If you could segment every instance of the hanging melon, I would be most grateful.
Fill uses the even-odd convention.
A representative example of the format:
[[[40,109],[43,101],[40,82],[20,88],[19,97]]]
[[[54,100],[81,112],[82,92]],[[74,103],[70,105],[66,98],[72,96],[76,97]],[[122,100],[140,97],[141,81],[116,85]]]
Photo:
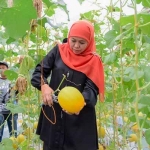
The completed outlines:
[[[81,94],[79,90],[73,87],[69,86],[65,87],[59,92],[58,97],[58,101],[61,107],[69,113],[77,113],[81,111],[81,110],[84,106],[84,104],[85,104],[83,95]]]

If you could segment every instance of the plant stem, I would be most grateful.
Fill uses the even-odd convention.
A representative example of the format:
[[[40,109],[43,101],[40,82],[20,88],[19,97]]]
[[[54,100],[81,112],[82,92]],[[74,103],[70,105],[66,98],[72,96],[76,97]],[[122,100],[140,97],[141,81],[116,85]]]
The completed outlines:
[[[125,97],[124,93],[123,80],[123,70],[124,72],[123,63],[123,59],[122,61],[123,55],[123,40],[121,37],[120,44],[120,59],[121,73],[121,79],[120,84],[121,82],[120,86],[121,84],[121,96],[122,94],[121,98],[122,96],[121,101],[121,111],[122,113],[121,114],[123,122],[122,130],[123,134],[122,143],[122,149],[124,150],[125,146],[126,144],[127,146],[126,139],[126,134],[124,120],[124,111],[125,103],[124,99]],[[120,0],[120,19],[122,15],[121,16],[122,8],[122,1]],[[123,30],[122,32],[122,28],[120,25],[120,34],[122,34]]]
[[[66,77],[67,76],[63,74],[63,78],[60,83],[58,87],[55,91],[54,93],[57,93],[55,92],[60,91],[60,87],[65,79]]]
[[[113,137],[114,147],[112,148],[117,149],[118,149],[116,143],[118,144],[118,140],[119,142],[118,137],[119,137],[118,134],[118,127],[116,121],[117,116],[116,111],[116,89],[115,91],[116,86],[115,88],[116,83],[114,82],[116,82],[115,79],[115,74],[114,69],[115,71],[114,64],[112,64],[111,68],[112,66],[112,80],[111,78],[112,84],[111,82],[112,86],[112,90],[113,104]],[[112,12],[113,12],[111,9],[110,13],[111,19],[110,21],[112,26],[113,22],[112,24],[113,20],[113,16]],[[111,0],[110,3],[110,7],[113,8],[113,1]],[[113,49],[109,50],[112,52],[113,52]]]
[[[139,127],[141,126],[140,125],[138,115],[138,103],[140,94],[139,90],[139,86],[138,73],[138,28],[137,23],[138,25],[137,15],[137,11],[136,4],[135,0],[132,0],[132,1],[134,8],[134,13],[135,11],[134,18],[134,30],[135,46],[135,69],[136,81],[135,79],[136,87],[136,97],[134,106],[135,112],[135,116],[138,127]],[[138,139],[138,150],[141,150],[142,148],[141,139],[142,135],[141,137],[141,133],[140,127],[139,129],[137,133]]]

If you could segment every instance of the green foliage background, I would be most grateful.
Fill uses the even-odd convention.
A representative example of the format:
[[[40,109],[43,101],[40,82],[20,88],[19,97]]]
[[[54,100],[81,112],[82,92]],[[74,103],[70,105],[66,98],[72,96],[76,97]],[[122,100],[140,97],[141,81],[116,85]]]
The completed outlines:
[[[150,21],[150,4],[149,0],[136,0],[126,1],[126,4],[121,5],[121,0],[118,1],[110,0],[110,6],[106,6],[105,8],[101,8],[100,4],[96,1],[94,2],[100,9],[88,11],[80,15],[80,19],[87,19],[93,23],[95,30],[96,47],[98,52],[102,58],[105,68],[105,78],[106,86],[105,103],[98,103],[96,107],[98,113],[97,118],[103,120],[102,117],[107,115],[108,110],[111,110],[111,118],[105,118],[101,125],[108,127],[110,124],[114,126],[114,136],[112,139],[112,143],[107,149],[116,149],[119,147],[117,143],[118,139],[117,135],[121,134],[124,138],[121,147],[127,144],[126,138],[127,134],[126,133],[135,122],[139,125],[138,138],[138,148],[142,149],[141,139],[144,131],[144,135],[148,144],[150,144],[149,136],[150,132],[150,83],[150,27],[149,29]],[[48,51],[55,45],[56,41],[62,41],[63,38],[67,36],[68,29],[67,24],[70,20],[69,12],[66,4],[62,4],[48,0],[43,0],[43,14],[41,18],[38,18],[35,8],[33,6],[32,0],[14,0],[13,7],[7,7],[7,4],[5,0],[0,0],[0,60],[5,60],[9,62],[10,66],[9,70],[6,73],[9,79],[14,84],[18,76],[22,75],[26,77],[28,81],[28,89],[25,95],[20,97],[19,107],[14,110],[13,105],[7,106],[13,111],[18,113],[23,113],[25,123],[22,129],[23,132],[24,127],[30,127],[33,122],[38,119],[38,115],[40,110],[40,93],[34,89],[30,84],[30,79],[34,68],[37,63],[41,61]],[[53,24],[54,18],[57,9],[60,9],[67,17],[68,20],[62,24]],[[123,127],[120,131],[115,123],[116,116],[128,117],[128,122],[124,123]],[[29,138],[20,148],[24,149],[28,147],[33,141],[39,143],[38,138],[35,135],[31,142]],[[123,7],[127,5],[128,1],[134,12],[134,14],[128,15],[123,11]],[[19,55],[27,56],[20,67],[17,63]],[[137,5],[142,5],[143,8],[141,12],[137,12]],[[33,105],[37,110],[34,112],[29,111]],[[8,144],[6,139],[4,142],[3,148]],[[77,0],[80,4],[84,3],[84,0]],[[102,18],[101,16],[104,9],[106,13]],[[33,23],[35,19],[37,22],[33,29]],[[143,116],[138,116],[139,112],[143,114]],[[4,149],[9,150],[10,146],[8,147]],[[24,111],[26,107],[28,111]],[[46,26],[47,23],[50,26]],[[30,116],[27,118],[24,116]]]

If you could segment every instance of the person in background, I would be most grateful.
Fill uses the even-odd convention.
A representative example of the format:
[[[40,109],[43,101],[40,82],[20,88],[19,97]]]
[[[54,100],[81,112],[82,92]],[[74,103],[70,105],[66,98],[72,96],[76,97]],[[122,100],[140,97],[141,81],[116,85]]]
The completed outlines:
[[[8,64],[6,62],[2,62],[1,60],[0,65],[0,76],[1,74],[0,79],[0,143],[2,140],[4,128],[4,124],[6,120],[7,122],[10,136],[15,135],[13,136],[17,137],[17,124],[18,114],[13,114],[9,111],[11,110],[6,109],[6,105],[8,101],[9,103],[10,98],[10,94],[11,86],[10,82],[4,74],[4,71],[8,69]],[[15,100],[14,100],[15,102],[17,101]]]
[[[98,140],[96,120],[95,106],[97,102],[97,96],[99,93],[99,99],[104,102],[104,74],[102,61],[96,52],[96,47],[94,37],[94,28],[92,24],[88,21],[84,20],[80,20],[75,22],[71,27],[66,41],[61,44],[57,44],[45,57],[36,67],[31,80],[31,84],[38,89],[41,90],[42,96],[44,114],[42,110],[41,112],[38,125],[36,133],[41,136],[39,137],[43,142],[43,150],[98,150]],[[66,75],[66,80],[60,85],[60,90],[66,86],[72,86],[78,89],[82,94],[84,98],[86,104],[80,112],[73,114],[68,113],[67,111],[63,110],[58,103],[53,102],[52,96],[53,92],[57,89],[63,77],[63,74]],[[53,110],[51,106],[53,106],[55,110],[56,114],[56,124],[51,124],[49,120],[45,117],[45,113],[49,119],[54,120]],[[51,75],[50,83],[48,83],[47,78]]]

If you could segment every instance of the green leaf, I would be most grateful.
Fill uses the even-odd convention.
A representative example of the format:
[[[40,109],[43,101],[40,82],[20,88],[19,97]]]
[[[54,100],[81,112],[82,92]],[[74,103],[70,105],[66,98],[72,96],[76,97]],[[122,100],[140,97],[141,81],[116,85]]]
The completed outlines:
[[[139,69],[137,72],[134,70],[129,73],[129,77],[133,80],[135,80],[141,78],[144,74],[144,72],[143,71],[139,71]],[[136,74],[137,74],[137,75],[136,76]]]
[[[81,4],[80,5],[86,0],[79,0],[77,1]]]
[[[145,138],[148,144],[150,144],[150,129],[149,129],[145,131]]]
[[[150,43],[150,37],[147,35],[143,35],[143,44],[145,42],[146,43]]]
[[[0,149],[3,150],[12,150],[13,148],[13,144],[12,140],[8,138],[4,138],[2,141],[2,144],[0,144]]]
[[[99,25],[99,23],[95,23],[94,26],[95,34],[98,35],[101,33],[100,23]]]
[[[38,24],[44,27],[45,27],[45,25],[47,22],[47,18],[44,17],[44,18],[38,20]]]
[[[32,57],[28,55],[26,55],[23,60],[20,66],[19,70],[19,74],[25,75],[29,74],[29,70],[33,68],[34,66],[35,68],[35,63]]]
[[[38,33],[40,33],[39,38],[40,38],[44,41],[47,41],[48,40],[47,33],[46,29],[42,26],[40,25],[38,25],[37,30]],[[36,39],[37,41],[37,36]]]
[[[11,50],[9,50],[5,52],[5,54],[7,57],[11,57],[13,53],[13,51]]]
[[[93,19],[93,11],[87,11],[89,12],[85,12],[85,13],[81,15],[84,16],[84,18]]]
[[[141,95],[140,98],[139,103],[145,105],[150,106],[150,96],[148,95]]]
[[[134,108],[131,108],[129,116],[129,120],[133,122],[136,122],[135,112]]]
[[[146,54],[146,56],[149,61],[150,61],[150,49],[146,49],[147,56]]]
[[[47,9],[45,13],[50,17],[55,14],[55,9],[58,7],[55,5],[51,5],[48,9],[48,11]]]
[[[147,8],[148,7],[150,7],[150,1],[148,0],[142,0],[142,5]]]
[[[7,6],[7,1],[5,0],[0,0],[0,5],[3,9],[3,7],[6,8]]]
[[[0,54],[0,60],[1,62],[4,58],[4,55],[2,54]]]
[[[120,23],[112,18],[109,18],[109,19],[111,22],[113,26],[114,27],[112,27],[115,31],[120,32]]]
[[[139,4],[143,1],[141,0],[136,0],[136,3]]]
[[[11,37],[15,39],[17,39],[21,37],[25,34],[27,30],[30,30],[30,23],[32,19],[36,19],[37,17],[36,11],[34,7],[33,8],[33,4],[32,0],[14,0],[14,6],[10,8],[1,8],[0,11],[0,19],[2,22],[2,24],[5,28],[6,33]]]
[[[137,15],[137,20],[139,24],[139,27],[143,33],[147,35],[148,33],[150,36],[150,32],[149,23],[148,25],[150,18],[150,14],[146,13],[141,13]],[[134,15],[131,15],[127,16],[121,17],[120,22],[121,26],[123,26],[130,23],[132,26],[133,28],[134,26]]]
[[[122,26],[126,25],[130,23],[130,27],[132,25],[133,27],[134,23],[134,16],[132,15],[128,15],[130,16],[125,16],[120,18],[120,25]]]
[[[8,138],[4,138],[6,139],[3,139],[3,144],[8,145],[12,144],[12,140]]]
[[[36,63],[36,64],[40,63],[45,56],[41,55],[36,55],[34,58],[34,59]]]
[[[48,9],[52,4],[49,0],[48,0],[43,0],[43,1],[46,5]]]
[[[14,39],[10,37],[11,38],[7,39],[6,43],[9,45],[10,44],[13,42],[15,42],[15,39]]]
[[[141,26],[138,27],[141,29],[142,33],[146,34],[147,36],[147,34],[150,35],[150,31],[149,24],[146,25],[144,24],[149,23],[150,18],[150,14],[146,13],[148,14],[144,13],[142,14],[138,14],[138,20],[140,25],[144,25],[144,26],[139,27]]]
[[[109,6],[107,8],[109,12],[120,12],[121,11],[119,7]]]
[[[149,114],[149,110],[148,106],[144,104],[138,103],[138,111],[144,113],[142,114],[147,114],[148,115]],[[144,117],[146,116],[141,116]]]
[[[102,58],[103,52],[106,47],[103,43],[100,43],[96,45],[97,52],[99,53]]]
[[[129,34],[132,28],[131,28],[127,30],[118,35],[115,39],[115,41],[118,41],[122,39],[123,37],[124,39],[126,35]]]
[[[109,54],[104,58],[104,63],[107,64],[111,64],[116,60],[116,56],[115,52],[113,52]]]
[[[61,31],[63,35],[64,38],[67,37],[68,32],[68,28],[66,27],[61,30]]]
[[[122,42],[123,46],[123,49],[124,47],[123,52],[124,53],[128,53],[126,52],[132,51],[130,50],[135,48],[134,39],[133,38],[129,38],[127,39],[123,39],[123,44]]]
[[[149,129],[150,128],[150,121],[149,120],[146,120],[146,121],[145,120],[142,120],[141,124],[143,124],[143,127],[144,129]],[[143,124],[143,122],[145,123]],[[145,121],[145,122],[144,122]]]
[[[7,70],[3,73],[8,77],[6,78],[11,81],[13,80],[16,80],[18,76],[18,75],[15,71],[11,70]]]
[[[22,142],[19,146],[21,149],[22,150],[27,150],[28,148],[28,141],[26,140]]]
[[[150,82],[150,66],[144,66],[143,68],[144,74],[144,78],[146,82]]]
[[[38,49],[37,52],[38,55],[45,56],[46,55],[46,51],[42,49]]]
[[[10,103],[7,103],[7,104],[6,108],[12,112],[13,114],[18,113],[25,113],[26,112],[25,108],[22,107],[18,105]]]
[[[14,149],[12,145],[2,145],[1,148],[1,150],[13,150]]]
[[[112,30],[108,31],[104,36],[105,41],[106,39],[106,46],[109,48],[113,48],[113,47],[115,44],[115,38],[116,38],[118,34],[115,30]]]
[[[0,44],[5,45],[6,45],[6,40],[8,39],[8,35],[4,32],[0,31]]]
[[[0,61],[4,60],[4,50],[0,49]]]
[[[135,67],[127,67],[124,72],[124,74],[128,74],[129,78],[133,80],[139,79],[140,78],[144,76],[144,72],[142,70],[138,70],[136,71]]]

